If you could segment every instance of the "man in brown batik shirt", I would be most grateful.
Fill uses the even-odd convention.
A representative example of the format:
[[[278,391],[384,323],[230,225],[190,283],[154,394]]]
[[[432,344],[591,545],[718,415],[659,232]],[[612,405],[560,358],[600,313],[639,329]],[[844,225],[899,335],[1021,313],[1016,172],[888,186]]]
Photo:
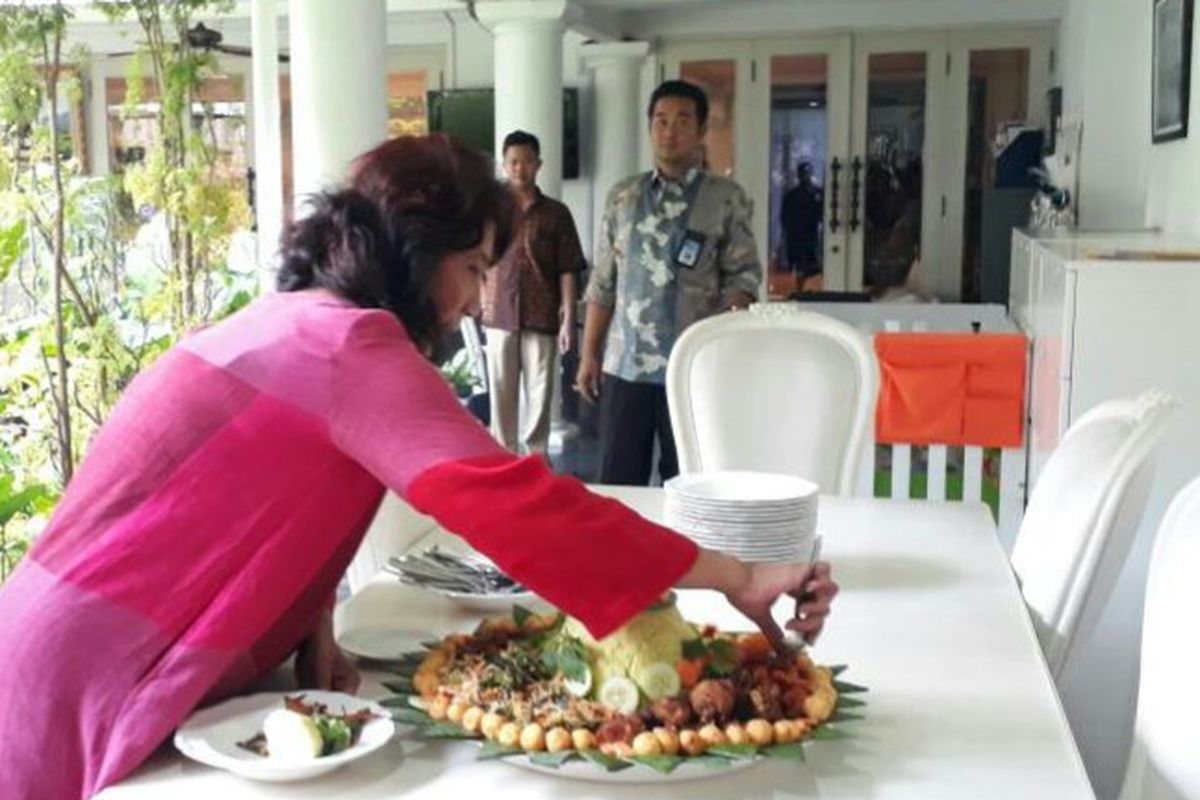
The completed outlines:
[[[575,323],[578,274],[586,265],[572,215],[565,205],[540,193],[535,180],[540,166],[540,144],[534,135],[516,130],[505,138],[503,149],[504,170],[521,215],[512,243],[499,261],[488,270],[483,291],[483,324],[485,329],[492,433],[502,445],[515,452],[545,453],[548,445],[556,354],[570,350]],[[527,404],[524,422],[518,438],[519,398],[522,384]]]

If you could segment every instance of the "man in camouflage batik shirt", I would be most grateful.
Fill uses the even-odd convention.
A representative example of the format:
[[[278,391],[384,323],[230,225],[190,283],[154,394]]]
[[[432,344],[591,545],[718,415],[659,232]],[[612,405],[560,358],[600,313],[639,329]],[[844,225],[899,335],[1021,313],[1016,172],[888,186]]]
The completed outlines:
[[[749,305],[758,295],[762,274],[751,229],[751,204],[740,186],[728,179],[700,171],[699,158],[708,112],[708,100],[701,88],[682,81],[666,81],[653,92],[648,111],[656,169],[620,181],[610,192],[597,238],[594,267],[584,296],[587,308],[576,388],[589,403],[600,399],[600,483],[646,485],[650,480],[655,437],[660,449],[659,474],[664,481],[679,472],[664,387],[668,357],[676,338],[693,322],[724,310]]]

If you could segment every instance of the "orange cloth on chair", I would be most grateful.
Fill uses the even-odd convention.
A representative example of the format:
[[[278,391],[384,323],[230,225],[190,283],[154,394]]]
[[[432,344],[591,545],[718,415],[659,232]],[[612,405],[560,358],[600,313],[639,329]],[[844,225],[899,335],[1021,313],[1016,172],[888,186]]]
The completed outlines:
[[[1026,339],[1018,334],[876,333],[875,348],[880,364],[881,382],[876,411],[876,438],[879,443],[942,444],[1011,448],[1022,445],[1025,389]]]

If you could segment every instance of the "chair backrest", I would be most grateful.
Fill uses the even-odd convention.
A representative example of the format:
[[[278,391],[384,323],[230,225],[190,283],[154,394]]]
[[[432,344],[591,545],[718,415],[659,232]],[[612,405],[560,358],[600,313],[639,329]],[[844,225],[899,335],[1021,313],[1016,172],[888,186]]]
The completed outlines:
[[[870,341],[855,328],[827,316],[801,310],[794,304],[754,304],[748,311],[721,314],[691,326],[675,344],[668,363],[666,388],[681,473],[721,469],[747,469],[786,473],[814,480],[825,493],[853,495],[859,460],[873,420],[879,373]]]
[[[1151,456],[1178,400],[1154,389],[1134,399],[1119,399],[1099,404],[1072,425],[1046,463],[1028,505],[1012,552],[1012,563],[1053,676],[1059,676],[1073,640],[1093,626],[1111,592],[1132,545],[1153,476],[1154,460]]]
[[[1195,679],[1200,672],[1200,638],[1193,620],[1200,603],[1200,479],[1195,479],[1177,495],[1160,524],[1147,580],[1137,715],[1133,742],[1121,800],[1200,800],[1200,761],[1196,752],[1195,720],[1200,713],[1200,687]]]

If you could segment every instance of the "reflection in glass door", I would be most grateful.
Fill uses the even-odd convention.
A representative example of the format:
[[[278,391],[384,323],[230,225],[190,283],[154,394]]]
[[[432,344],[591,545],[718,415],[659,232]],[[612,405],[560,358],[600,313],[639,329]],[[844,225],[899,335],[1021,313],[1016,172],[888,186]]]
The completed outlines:
[[[735,138],[737,61],[732,59],[715,60],[687,60],[679,63],[679,77],[704,89],[709,101],[708,129],[702,147],[701,163],[703,168],[712,173],[731,178],[735,176],[736,156],[736,143]]]
[[[770,132],[768,204],[768,295],[773,298],[786,298],[797,292],[822,289],[824,267],[825,205],[829,146],[828,57],[823,54],[779,55],[770,58]]]
[[[1028,48],[971,51],[969,59],[966,158],[963,205],[962,274],[962,300],[966,302],[1006,302],[1008,294],[1008,243],[1012,227],[1027,223],[1029,205],[1033,194],[1027,169],[1040,159],[1040,137],[1017,138],[1015,134],[1026,125],[1029,115],[1029,88],[1030,53]],[[990,225],[988,263],[984,264],[984,219]],[[1003,174],[997,173],[997,153],[1006,152],[1001,164]]]
[[[876,53],[868,57],[866,153],[853,157],[850,164],[851,197],[848,221],[852,232],[861,225],[863,232],[863,287],[877,294],[904,285],[921,256],[926,98],[926,53]]]

